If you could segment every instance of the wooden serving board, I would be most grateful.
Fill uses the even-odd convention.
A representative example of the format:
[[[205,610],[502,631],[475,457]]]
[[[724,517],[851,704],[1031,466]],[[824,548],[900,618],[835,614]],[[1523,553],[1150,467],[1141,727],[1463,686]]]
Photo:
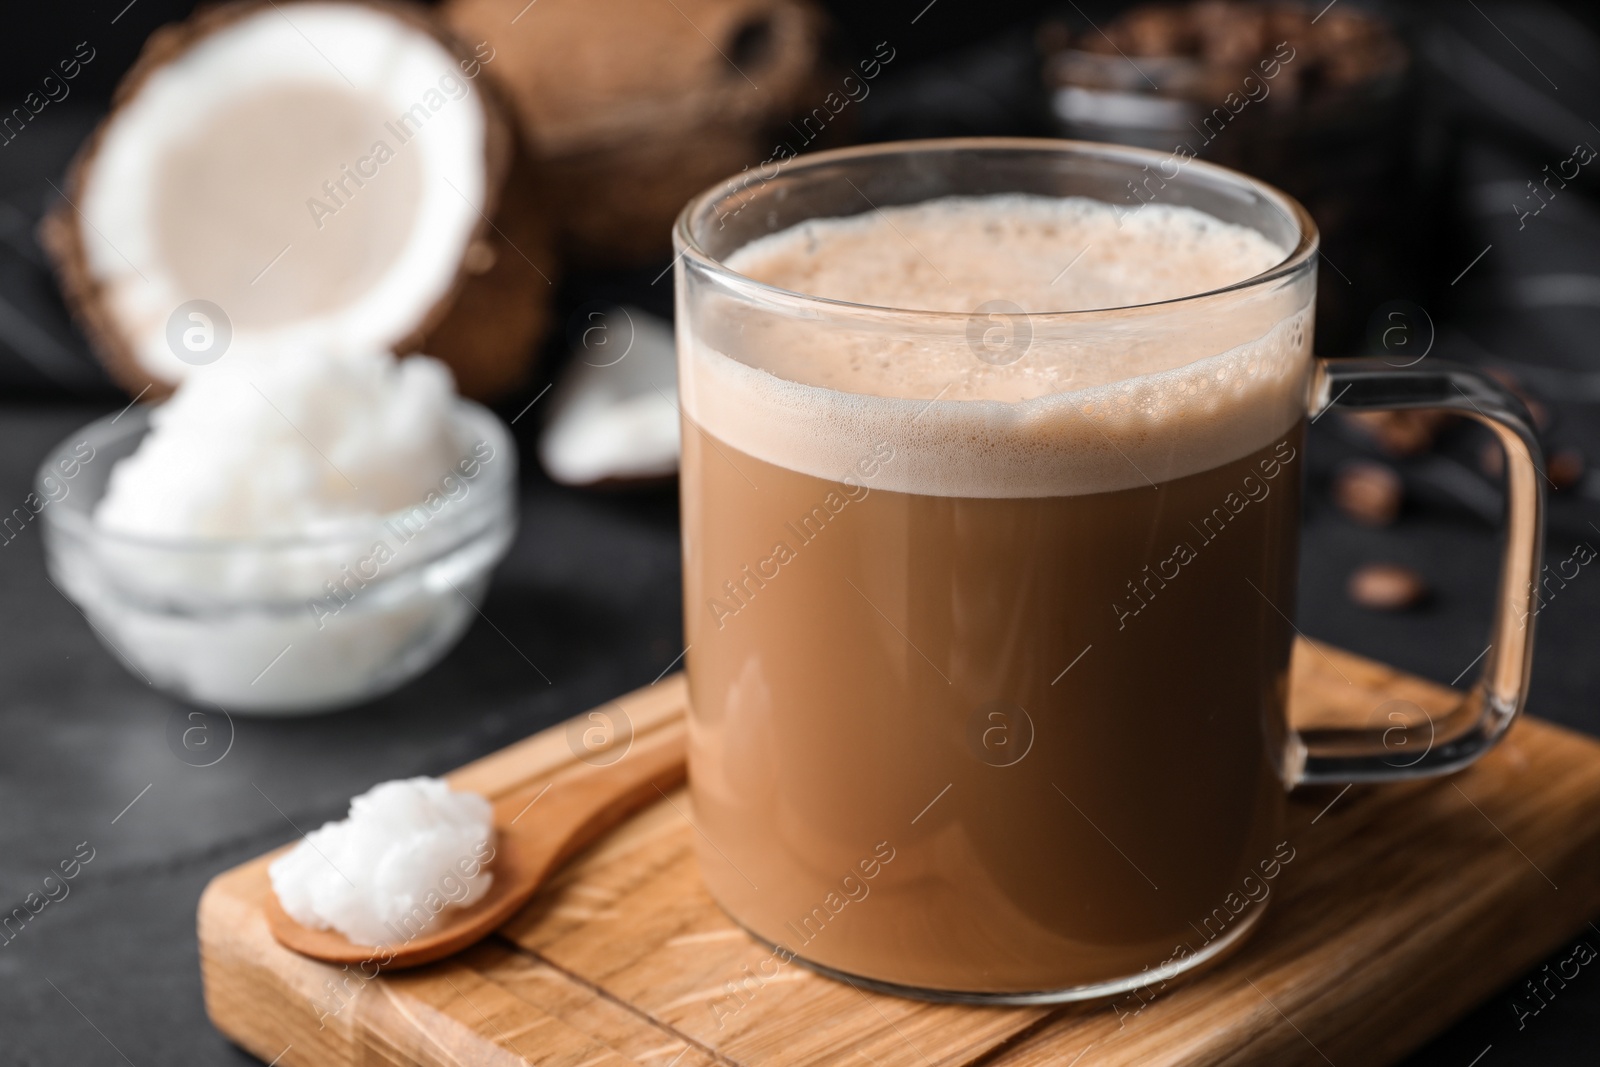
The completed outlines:
[[[1296,856],[1281,872],[1258,930],[1237,955],[1193,981],[1097,1004],[1038,1008],[985,1008],[924,1003],[866,992],[789,964],[763,983],[745,980],[770,954],[733,925],[706,894],[695,868],[691,806],[682,790],[637,815],[568,865],[525,910],[488,941],[438,965],[371,979],[296,956],[272,940],[262,913],[268,855],[217,876],[201,898],[198,920],[206,1003],[213,1022],[236,1043],[276,1065],[560,1065],[564,1067],[849,1064],[867,1067],[1184,1064],[1379,1064],[1393,1062],[1555,949],[1600,909],[1600,743],[1529,718],[1476,767],[1451,778],[1398,785],[1296,793],[1286,830]],[[1335,649],[1303,643],[1296,652],[1291,696],[1297,722],[1371,721],[1374,710],[1395,699],[1442,712],[1454,698],[1451,691]],[[575,761],[563,728],[557,726],[451,774],[453,784],[494,796],[559,773]],[[685,683],[677,676],[620,699],[639,736],[684,731]]]

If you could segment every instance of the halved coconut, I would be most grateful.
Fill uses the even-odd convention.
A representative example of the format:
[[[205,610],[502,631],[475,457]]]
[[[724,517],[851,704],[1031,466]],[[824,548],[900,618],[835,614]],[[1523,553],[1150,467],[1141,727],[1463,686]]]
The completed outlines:
[[[520,382],[547,320],[554,268],[550,239],[505,109],[482,77],[482,59],[440,29],[426,9],[402,4],[252,1],[217,7],[157,32],[121,85],[110,114],[81,152],[44,233],[68,297],[114,377],[131,390],[159,396],[217,355],[220,334],[231,351],[273,352],[287,346],[431,352],[451,364],[463,392],[483,397]]]

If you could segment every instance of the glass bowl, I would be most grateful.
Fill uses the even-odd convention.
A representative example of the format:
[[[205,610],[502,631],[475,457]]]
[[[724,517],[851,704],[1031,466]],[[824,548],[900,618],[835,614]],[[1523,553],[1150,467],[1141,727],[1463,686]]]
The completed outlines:
[[[250,540],[146,538],[102,529],[92,520],[115,463],[135,450],[149,426],[149,409],[136,407],[91,423],[58,445],[43,462],[36,477],[47,569],[53,583],[84,612],[100,639],[141,679],[177,697],[234,713],[291,714],[331,710],[364,701],[394,689],[434,664],[455,644],[470,624],[492,568],[509,548],[516,524],[516,448],[505,425],[484,407],[460,399],[455,412],[464,456],[421,502],[380,517],[349,521],[309,536]]]

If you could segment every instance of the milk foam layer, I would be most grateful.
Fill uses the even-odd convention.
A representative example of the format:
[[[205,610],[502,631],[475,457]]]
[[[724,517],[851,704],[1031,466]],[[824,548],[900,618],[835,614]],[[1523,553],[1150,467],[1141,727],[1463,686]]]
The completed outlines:
[[[1008,300],[1036,313],[1116,308],[1174,299],[1223,287],[1256,275],[1281,261],[1286,253],[1255,230],[1226,223],[1194,209],[1151,203],[1141,210],[1120,212],[1108,203],[1085,198],[1051,198],[1012,194],[987,197],[948,197],[850,217],[814,219],[747,244],[730,257],[728,266],[750,277],[812,296],[896,308],[967,313],[988,300]]]
[[[1281,263],[1287,252],[1257,232],[1188,208],[1151,204],[1133,212],[1089,199],[1008,195],[936,200],[843,218],[813,220],[752,242],[727,259],[730,269],[779,288],[856,304],[930,312],[893,317],[841,308],[838,319],[800,318],[782,307],[691,310],[681,350],[684,412],[703,429],[757,458],[819,477],[842,480],[882,441],[894,446],[897,456],[874,476],[871,487],[934,495],[989,497],[1072,495],[1155,484],[1237,460],[1287,431],[1305,412],[1313,278],[1309,275],[1161,307],[1136,307],[1219,290]]]

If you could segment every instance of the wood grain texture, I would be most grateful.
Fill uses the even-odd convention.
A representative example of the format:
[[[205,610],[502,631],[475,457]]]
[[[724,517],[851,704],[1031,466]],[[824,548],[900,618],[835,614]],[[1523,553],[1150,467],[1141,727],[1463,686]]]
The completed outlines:
[[[252,1053],[287,1067],[312,1064],[765,1065],[857,1063],[865,1067],[1080,1064],[1337,1065],[1392,1063],[1555,948],[1600,910],[1600,744],[1530,718],[1474,769],[1447,779],[1392,786],[1304,791],[1293,798],[1287,832],[1293,852],[1264,903],[1239,912],[1239,923],[1259,913],[1259,927],[1238,954],[1190,982],[1148,987],[1104,1003],[1052,1008],[981,1008],[923,1003],[870,993],[781,961],[731,923],[708,897],[695,871],[693,814],[682,790],[638,814],[568,865],[492,940],[438,965],[373,979],[295,956],[272,940],[263,917],[267,856],[225,873],[210,884],[199,906],[201,961],[209,1013],[218,1027]],[[1455,699],[1451,691],[1334,649],[1302,643],[1296,653],[1291,702],[1297,723],[1365,723],[1394,700],[1437,715]],[[495,798],[557,774],[577,758],[560,726],[461,769],[450,780]],[[678,676],[616,701],[640,737],[682,730],[686,686]]]

